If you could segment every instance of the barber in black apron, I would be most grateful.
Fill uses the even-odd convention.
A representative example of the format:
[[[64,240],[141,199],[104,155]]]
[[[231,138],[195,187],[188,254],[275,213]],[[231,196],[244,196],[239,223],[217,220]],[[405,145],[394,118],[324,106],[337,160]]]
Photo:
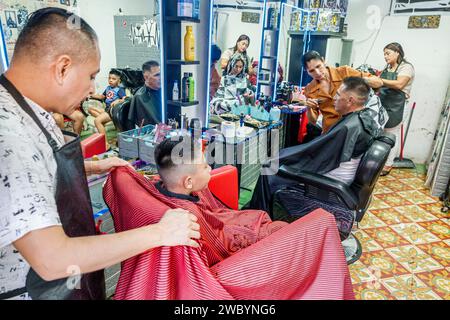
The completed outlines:
[[[382,87],[379,94],[381,103],[386,110],[390,120],[386,123],[385,128],[391,128],[395,127],[401,123],[403,119],[404,109],[406,101],[406,95],[402,90],[389,88],[387,87]],[[392,72],[388,71],[388,67],[387,66],[379,77],[386,80],[397,80],[398,76],[398,70],[401,64],[398,64],[397,68]]]
[[[58,212],[64,231],[68,237],[75,237],[96,235],[95,225],[82,153],[79,136],[69,132],[63,132],[67,143],[59,148],[57,143],[43,126],[29,105],[15,87],[5,76],[1,75],[0,84],[4,86],[24,111],[29,115],[42,131],[53,151],[57,166],[57,186],[55,195]],[[26,282],[26,287],[4,294],[0,295],[0,299],[7,299],[27,292],[32,299],[73,300],[105,299],[104,276],[103,270],[81,275],[76,275],[69,279],[62,279],[48,282],[44,280],[30,267]]]

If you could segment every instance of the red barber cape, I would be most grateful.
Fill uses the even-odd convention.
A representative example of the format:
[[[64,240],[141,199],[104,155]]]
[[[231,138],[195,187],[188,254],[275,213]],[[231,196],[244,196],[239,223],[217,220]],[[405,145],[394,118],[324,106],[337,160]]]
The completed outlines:
[[[116,232],[129,230],[158,222],[169,208],[181,208],[189,211],[198,217],[201,230],[200,249],[183,246],[155,248],[123,262],[120,276],[114,299],[177,299],[186,300],[209,299],[267,299],[354,299],[350,276],[333,215],[319,209],[289,225],[284,222],[272,222],[266,212],[253,210],[237,211],[226,208],[207,190],[194,194],[198,201],[165,196],[155,187],[156,183],[127,168],[121,168],[112,172],[104,187],[104,198],[113,215]]]

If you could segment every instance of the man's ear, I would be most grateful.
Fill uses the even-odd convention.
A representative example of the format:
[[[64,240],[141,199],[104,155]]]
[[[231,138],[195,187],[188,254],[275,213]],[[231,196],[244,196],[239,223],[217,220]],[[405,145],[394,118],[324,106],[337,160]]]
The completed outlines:
[[[56,82],[59,86],[62,86],[67,79],[72,65],[73,63],[72,59],[67,55],[62,55],[60,56],[59,56],[54,64],[54,69],[53,71]]]

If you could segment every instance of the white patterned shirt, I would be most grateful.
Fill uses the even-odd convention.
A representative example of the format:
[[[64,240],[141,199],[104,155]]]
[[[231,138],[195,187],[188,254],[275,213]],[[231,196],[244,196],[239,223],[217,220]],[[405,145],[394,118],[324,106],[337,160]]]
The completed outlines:
[[[29,232],[61,224],[57,210],[55,198],[56,186],[56,162],[53,155],[53,151],[48,143],[46,138],[37,125],[21,108],[10,94],[0,84],[0,245],[0,294],[17,289],[25,287],[26,276],[29,270],[30,266],[14,247],[12,243],[24,236]],[[56,124],[51,114],[26,97],[27,101],[44,127],[58,143],[59,147],[64,144],[64,136]],[[17,298],[28,298],[26,294]]]

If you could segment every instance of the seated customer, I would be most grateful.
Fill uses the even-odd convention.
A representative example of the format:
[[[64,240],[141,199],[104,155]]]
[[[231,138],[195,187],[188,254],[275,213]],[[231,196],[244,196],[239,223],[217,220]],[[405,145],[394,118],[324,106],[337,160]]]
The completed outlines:
[[[81,110],[77,110],[72,113],[73,114],[67,115],[63,115],[59,113],[52,113],[52,115],[55,120],[55,121],[59,128],[64,129],[65,127],[64,121],[64,117],[66,117],[73,121],[73,129],[74,133],[80,135],[83,129],[84,119],[85,121],[85,116],[82,112]]]
[[[308,143],[281,150],[278,158],[279,166],[287,165],[298,171],[308,171],[326,175],[344,182],[350,184],[353,180],[362,156],[369,148],[374,140],[380,133],[379,125],[373,118],[378,116],[373,110],[364,107],[368,100],[370,88],[364,79],[357,77],[351,77],[344,79],[334,98],[334,105],[336,110],[341,118],[326,134]],[[251,208],[269,211],[272,197],[275,192],[281,188],[297,184],[296,182],[279,176],[274,171],[272,175],[261,175],[256,186],[250,205]]]
[[[323,210],[318,210],[290,225],[284,222],[272,222],[266,212],[254,210],[237,211],[227,208],[212,195],[207,186],[210,179],[210,169],[201,152],[201,145],[196,143],[190,144],[191,138],[177,138],[163,140],[155,149],[155,159],[161,180],[150,181],[132,170],[117,170],[112,173],[104,188],[105,201],[111,209],[117,229],[121,231],[158,221],[168,208],[183,208],[196,216],[200,225],[200,248],[193,250],[187,247],[165,248],[150,251],[134,259],[127,260],[123,265],[115,296],[116,299],[308,299],[353,299],[351,282],[339,236],[333,217]]]
[[[117,69],[112,69],[109,73],[108,81],[108,85],[102,94],[95,94],[91,96],[91,98],[103,101],[105,102],[105,108],[89,107],[88,112],[95,118],[95,122],[94,122],[98,132],[101,134],[106,134],[105,124],[112,121],[111,116],[110,109],[121,103],[125,102],[126,94],[124,88],[120,86],[121,82],[121,74]]]
[[[210,102],[210,114],[219,115],[223,113],[229,113],[233,105],[242,103],[253,104],[254,102],[254,92],[250,82],[247,78],[247,75],[244,71],[245,62],[244,61],[244,57],[238,53],[232,56],[229,62],[224,76],[222,77],[220,85],[214,97]]]
[[[158,62],[154,61],[148,61],[142,65],[142,70],[145,82],[144,86],[137,90],[132,99],[130,105],[130,109],[128,115],[128,119],[137,126],[160,123],[162,120],[161,91],[161,87],[160,66]]]

